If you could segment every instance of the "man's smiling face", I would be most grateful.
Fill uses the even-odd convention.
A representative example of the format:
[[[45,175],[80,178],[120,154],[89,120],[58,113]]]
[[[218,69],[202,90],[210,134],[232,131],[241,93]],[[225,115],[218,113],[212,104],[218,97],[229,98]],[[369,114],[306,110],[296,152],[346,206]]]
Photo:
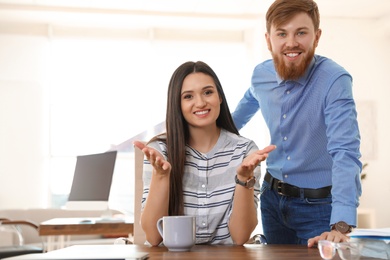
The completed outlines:
[[[273,26],[272,24],[270,32],[265,34],[268,47],[272,54],[277,72],[282,79],[289,80],[296,80],[304,74],[314,55],[321,34],[321,30],[319,29],[315,31],[313,23],[310,17],[305,13],[299,13],[290,20],[278,27]]]

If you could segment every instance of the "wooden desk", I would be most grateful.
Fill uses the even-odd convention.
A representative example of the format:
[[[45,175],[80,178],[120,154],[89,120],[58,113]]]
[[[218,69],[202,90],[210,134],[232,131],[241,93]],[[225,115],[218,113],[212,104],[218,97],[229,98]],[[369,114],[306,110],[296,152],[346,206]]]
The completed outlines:
[[[107,255],[96,257],[97,252],[115,252],[116,258],[114,259],[119,259],[118,256],[131,259],[132,252],[147,252],[149,255],[149,260],[161,260],[182,259],[187,260],[222,259],[224,260],[235,259],[266,259],[270,260],[279,259],[316,260],[322,259],[317,248],[308,248],[303,245],[260,245],[233,246],[222,246],[200,245],[196,245],[188,252],[170,252],[164,247],[151,247],[143,245],[78,245],[52,251],[48,253],[28,255],[21,258],[14,258],[18,259],[85,259],[93,256],[100,259],[107,259],[110,257]],[[361,257],[360,260],[366,260],[374,258]],[[340,260],[337,254],[333,259]]]
[[[198,259],[253,259],[298,259],[302,260],[309,259],[313,259],[317,260],[321,259],[318,249],[308,248],[305,246],[285,245],[281,246],[273,245],[256,245],[234,246],[221,246],[199,245],[195,245],[190,252],[170,252],[164,247],[157,247],[148,248],[142,247],[136,250],[149,252],[149,259],[153,260],[156,259]]]
[[[56,218],[40,223],[39,228],[39,236],[48,236],[47,243],[47,251],[50,251],[54,249],[54,244],[58,244],[57,249],[65,247],[69,243],[71,235],[111,235],[128,237],[129,234],[133,234],[133,220],[103,220],[100,218],[93,218],[89,217],[87,218]],[[82,222],[85,220],[92,220],[89,222]],[[56,243],[56,237],[58,238],[57,243]]]

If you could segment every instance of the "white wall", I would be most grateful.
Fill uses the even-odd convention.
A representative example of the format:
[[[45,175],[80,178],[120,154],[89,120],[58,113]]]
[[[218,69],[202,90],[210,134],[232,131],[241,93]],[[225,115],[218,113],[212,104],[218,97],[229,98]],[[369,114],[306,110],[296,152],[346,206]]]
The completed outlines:
[[[46,83],[42,81],[42,65],[45,61],[44,47],[50,40],[44,36],[21,35],[0,31],[0,188],[0,208],[47,207],[47,184],[48,176],[44,175],[45,159],[48,153],[46,117],[43,107],[45,98],[43,89]],[[390,196],[390,174],[388,174],[387,151],[390,146],[390,138],[388,134],[390,127],[387,113],[390,109],[389,97],[390,87],[387,78],[390,65],[390,53],[388,49],[390,42],[390,28],[382,21],[343,19],[322,17],[322,25],[323,33],[317,53],[331,58],[343,65],[354,76],[354,94],[358,105],[359,119],[361,123],[363,162],[369,162],[367,179],[363,181],[363,194],[361,200],[361,208],[374,211],[374,227],[390,227],[390,210],[387,200]],[[253,64],[261,61],[260,55],[268,54],[264,46],[263,28],[260,22],[249,31],[248,40],[249,52],[256,56],[252,59]],[[244,130],[245,135],[253,139],[261,146],[265,145],[266,136],[258,136],[255,128],[263,122],[251,122]],[[250,81],[250,70],[247,74],[237,75],[237,82],[242,82],[242,86],[237,86],[238,98],[243,94],[243,88],[248,88]],[[220,79],[223,81],[224,74],[235,73],[237,64],[230,64],[225,67]],[[233,109],[238,99],[232,98],[231,102]]]
[[[390,28],[388,22],[380,20],[370,21],[348,19],[338,19],[322,19],[323,32],[319,47],[317,52],[328,56],[341,64],[352,74],[354,82],[354,96],[357,103],[358,117],[362,140],[361,150],[362,154],[362,162],[369,164],[366,168],[367,178],[362,181],[363,191],[360,208],[363,211],[373,212],[374,219],[372,224],[378,227],[390,227],[390,208],[387,200],[390,196],[390,176],[388,172],[388,149],[390,145],[390,138],[388,134],[390,127],[390,122],[386,116],[390,108],[390,85],[388,79],[390,63],[390,52],[386,51],[390,43]]]
[[[46,145],[43,108],[44,104],[43,86],[40,81],[41,70],[45,55],[42,51],[46,43],[46,39],[26,36],[14,36],[0,35],[0,184],[0,208],[33,207],[43,206],[47,201],[47,184],[44,172],[45,149]]]

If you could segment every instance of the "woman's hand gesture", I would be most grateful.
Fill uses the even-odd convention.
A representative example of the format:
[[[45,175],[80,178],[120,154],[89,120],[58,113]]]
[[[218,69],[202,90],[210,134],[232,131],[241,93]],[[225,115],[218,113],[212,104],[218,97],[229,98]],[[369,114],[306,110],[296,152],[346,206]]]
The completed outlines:
[[[155,174],[165,175],[170,173],[171,169],[171,164],[167,161],[164,158],[159,152],[152,148],[147,146],[143,143],[138,141],[134,141],[134,146],[140,149],[144,154],[153,167],[155,171]]]
[[[253,175],[253,172],[255,168],[259,165],[261,161],[263,161],[268,157],[268,153],[272,152],[277,147],[274,145],[270,145],[259,151],[254,152],[246,157],[238,168],[237,171],[237,175],[239,175],[243,177],[249,177]]]

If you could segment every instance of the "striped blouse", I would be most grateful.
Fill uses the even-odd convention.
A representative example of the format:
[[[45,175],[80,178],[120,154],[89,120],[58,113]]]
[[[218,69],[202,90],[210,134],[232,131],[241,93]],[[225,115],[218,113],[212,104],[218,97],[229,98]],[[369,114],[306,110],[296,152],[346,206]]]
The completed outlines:
[[[220,136],[215,146],[206,154],[200,152],[188,146],[186,148],[186,154],[185,173],[183,179],[184,193],[184,211],[185,215],[191,215],[196,217],[196,244],[208,243],[209,244],[233,244],[228,227],[229,218],[232,211],[234,193],[236,184],[234,178],[236,174],[236,169],[247,155],[257,150],[257,146],[253,141],[222,129]],[[143,178],[144,186],[142,204],[143,209],[148,196],[152,172],[152,167],[149,162],[145,159]],[[148,145],[157,150],[166,157],[166,147],[164,143],[160,142],[155,142]],[[260,187],[259,180],[254,186],[254,206],[258,208]],[[258,180],[260,179],[260,166],[255,168],[255,175]]]

